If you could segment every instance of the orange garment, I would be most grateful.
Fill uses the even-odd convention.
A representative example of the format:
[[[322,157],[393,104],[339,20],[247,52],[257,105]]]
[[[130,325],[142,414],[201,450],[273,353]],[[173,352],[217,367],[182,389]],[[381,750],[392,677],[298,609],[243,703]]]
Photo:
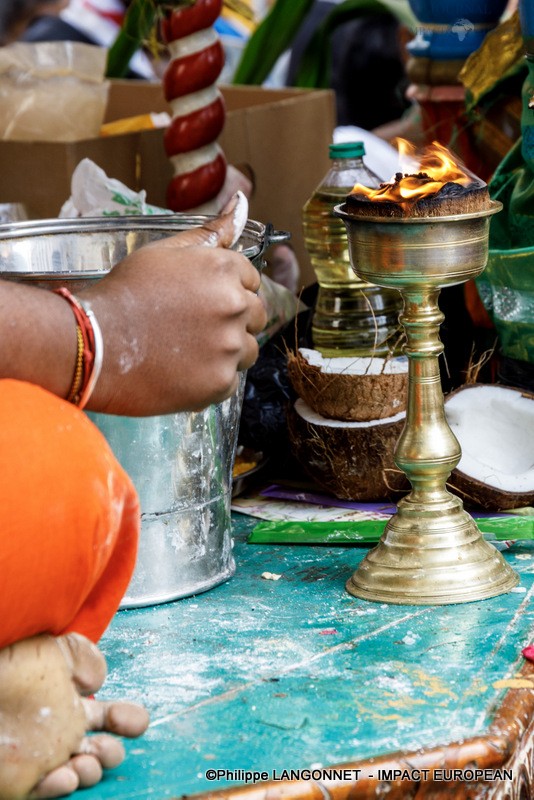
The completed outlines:
[[[102,434],[79,409],[39,387],[15,380],[0,380],[0,647],[39,633],[59,634],[76,631],[95,641],[99,639],[116,611],[129,583],[135,562],[140,521],[138,498],[130,479],[119,464]]]

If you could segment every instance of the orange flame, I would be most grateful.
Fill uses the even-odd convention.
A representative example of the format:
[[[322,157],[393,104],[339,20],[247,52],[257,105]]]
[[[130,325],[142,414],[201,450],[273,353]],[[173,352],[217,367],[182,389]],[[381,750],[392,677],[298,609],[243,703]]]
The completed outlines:
[[[390,183],[381,184],[379,188],[371,189],[360,184],[356,184],[350,194],[361,195],[375,202],[414,203],[424,197],[437,193],[447,183],[453,182],[465,186],[477,180],[467,169],[461,166],[449,150],[435,140],[424,152],[419,153],[414,145],[407,141],[399,138],[397,144],[402,172],[397,173]]]

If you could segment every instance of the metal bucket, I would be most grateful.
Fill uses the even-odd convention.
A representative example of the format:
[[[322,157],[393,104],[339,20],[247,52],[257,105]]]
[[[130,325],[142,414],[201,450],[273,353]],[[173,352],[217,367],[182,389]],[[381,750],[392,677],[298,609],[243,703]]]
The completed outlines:
[[[88,414],[106,437],[118,459],[132,478],[140,497],[142,516],[140,544],[136,568],[121,608],[158,604],[202,592],[227,580],[236,569],[232,553],[230,506],[232,483],[232,465],[235,452],[244,385],[243,375],[237,392],[228,400],[199,412],[188,412],[144,418],[121,417],[101,414]],[[33,283],[50,289],[66,284],[72,292],[103,276],[119,261],[142,245],[203,223],[207,216],[170,216],[93,218],[70,220],[50,220],[0,225],[0,277]],[[249,219],[236,247],[260,270],[265,249],[273,243],[285,240],[288,235]]]
[[[134,482],[139,495],[142,512],[142,525],[136,569],[122,603],[123,608],[161,603],[205,591],[230,578],[236,569],[232,551],[230,507],[232,480],[232,465],[236,447],[244,384],[244,375],[237,392],[223,403],[212,405],[200,412],[187,412],[144,418],[135,418],[89,413],[90,417],[106,437],[114,452]]]

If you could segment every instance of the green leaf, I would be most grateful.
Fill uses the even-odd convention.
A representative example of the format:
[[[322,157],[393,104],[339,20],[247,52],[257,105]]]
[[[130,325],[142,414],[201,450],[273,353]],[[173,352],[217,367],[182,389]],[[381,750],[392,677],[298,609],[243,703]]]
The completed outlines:
[[[106,70],[106,78],[121,78],[127,75],[131,58],[134,54],[149,37],[155,23],[157,10],[155,0],[133,0],[128,9],[123,24],[115,41],[109,49]]]
[[[313,4],[313,0],[277,0],[269,13],[256,29],[250,38],[246,46],[233,78],[233,84],[261,85],[268,76],[280,55],[289,48],[304,18]]]
[[[347,0],[335,6],[315,32],[303,54],[299,70],[294,82],[296,86],[312,88],[329,88],[330,84],[331,60],[331,37],[334,30],[341,24],[364,14],[388,13],[396,17],[401,24],[405,25],[411,30],[415,30],[418,23],[410,8],[408,0]]]

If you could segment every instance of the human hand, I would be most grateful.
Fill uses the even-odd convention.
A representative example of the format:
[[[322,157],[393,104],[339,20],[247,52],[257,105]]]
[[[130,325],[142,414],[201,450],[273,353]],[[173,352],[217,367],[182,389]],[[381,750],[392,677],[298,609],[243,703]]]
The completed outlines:
[[[236,216],[242,215],[242,204],[233,201],[219,219],[209,221],[207,225],[185,231],[139,249],[113,268],[109,275],[79,295],[93,310],[100,324],[105,345],[103,368],[88,409],[132,416],[151,415],[198,409],[223,400],[234,392],[238,383],[238,371],[246,369],[254,363],[258,354],[256,336],[266,324],[266,311],[256,294],[260,284],[259,273],[246,257],[227,248],[236,236]]]

